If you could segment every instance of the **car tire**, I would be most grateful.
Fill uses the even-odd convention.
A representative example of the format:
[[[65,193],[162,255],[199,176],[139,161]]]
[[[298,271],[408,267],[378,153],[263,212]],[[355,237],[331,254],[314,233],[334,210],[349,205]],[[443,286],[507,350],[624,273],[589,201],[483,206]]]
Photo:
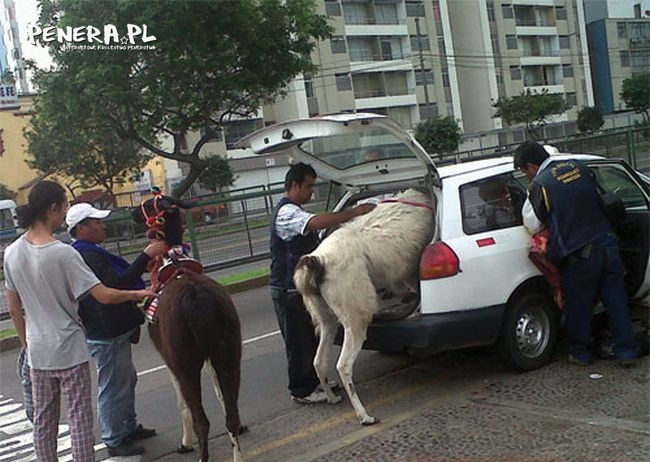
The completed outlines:
[[[528,371],[540,368],[550,361],[557,342],[559,326],[559,313],[549,294],[542,291],[532,291],[515,298],[507,305],[502,326],[499,342],[499,348],[503,356],[517,369],[523,371]]]

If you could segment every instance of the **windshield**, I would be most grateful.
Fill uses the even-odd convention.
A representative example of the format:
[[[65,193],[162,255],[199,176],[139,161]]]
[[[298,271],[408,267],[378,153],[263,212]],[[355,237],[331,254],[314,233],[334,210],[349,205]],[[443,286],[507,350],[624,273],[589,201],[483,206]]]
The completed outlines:
[[[300,146],[301,150],[339,170],[344,170],[365,163],[390,159],[408,158],[412,160],[415,156],[409,147],[404,144],[400,139],[382,129],[379,128],[356,133],[316,138],[303,142]]]
[[[0,212],[0,229],[4,230],[5,229],[15,228],[15,224],[12,213],[10,209],[2,209]]]

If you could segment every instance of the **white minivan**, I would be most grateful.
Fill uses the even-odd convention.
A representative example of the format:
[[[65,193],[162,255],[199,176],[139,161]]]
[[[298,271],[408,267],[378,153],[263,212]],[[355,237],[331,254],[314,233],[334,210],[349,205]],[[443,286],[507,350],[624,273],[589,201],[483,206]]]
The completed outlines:
[[[338,183],[344,190],[333,210],[339,210],[363,201],[373,200],[407,187],[418,187],[427,190],[436,209],[436,224],[432,241],[423,252],[419,266],[420,276],[419,299],[390,300],[378,293],[378,302],[387,309],[370,324],[364,348],[388,352],[407,352],[420,356],[453,349],[498,344],[506,359],[519,370],[533,370],[550,361],[557,338],[561,312],[553,301],[548,283],[528,257],[530,237],[522,224],[521,207],[525,198],[528,179],[513,166],[513,157],[505,156],[436,167],[431,158],[411,135],[390,118],[377,114],[347,113],[286,122],[264,128],[240,140],[239,147],[249,147],[258,154],[287,150],[295,160],[311,163],[320,177]],[[614,193],[623,201],[627,214],[620,236],[620,246],[626,268],[626,283],[630,301],[641,306],[650,306],[650,179],[636,172],[622,160],[589,155],[554,153],[557,158],[577,158],[586,163],[603,189]]]
[[[4,237],[13,236],[19,233],[18,223],[16,217],[16,204],[13,200],[5,199],[0,201],[0,238]]]

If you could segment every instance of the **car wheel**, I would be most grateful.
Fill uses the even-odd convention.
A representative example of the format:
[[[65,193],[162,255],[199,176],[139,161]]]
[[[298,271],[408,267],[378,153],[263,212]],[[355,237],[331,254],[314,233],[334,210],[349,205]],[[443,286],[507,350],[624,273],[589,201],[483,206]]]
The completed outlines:
[[[204,216],[204,223],[207,224],[211,224],[215,222],[216,220],[216,216],[211,213],[205,213]]]
[[[534,370],[543,366],[549,362],[557,342],[559,325],[558,312],[550,296],[543,292],[538,291],[527,293],[513,300],[507,305],[499,341],[499,348],[504,356],[516,369],[524,371]]]

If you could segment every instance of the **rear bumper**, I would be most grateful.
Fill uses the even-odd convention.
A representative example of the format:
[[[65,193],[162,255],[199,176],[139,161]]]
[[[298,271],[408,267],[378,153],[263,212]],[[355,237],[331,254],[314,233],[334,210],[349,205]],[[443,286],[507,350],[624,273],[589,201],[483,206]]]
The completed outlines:
[[[500,331],[505,305],[497,305],[489,307],[467,311],[420,315],[396,321],[373,322],[369,327],[366,341],[363,348],[385,352],[407,352],[416,356],[428,356],[443,351],[495,344]],[[340,330],[335,343],[340,344],[342,340],[342,330]]]

